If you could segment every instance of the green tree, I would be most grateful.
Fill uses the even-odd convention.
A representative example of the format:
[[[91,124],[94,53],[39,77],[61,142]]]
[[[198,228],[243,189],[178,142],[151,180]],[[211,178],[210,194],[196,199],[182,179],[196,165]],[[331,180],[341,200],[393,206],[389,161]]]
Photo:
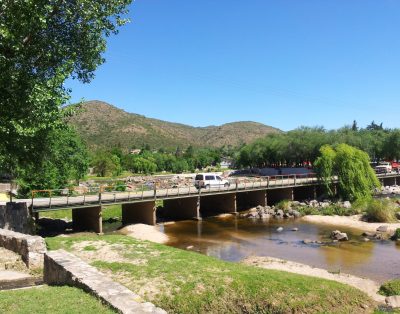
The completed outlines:
[[[110,175],[115,176],[120,174],[122,170],[119,157],[109,152],[104,151],[100,151],[95,154],[95,155],[91,163],[94,168],[94,172],[100,177],[105,177]]]
[[[321,155],[316,161],[316,163],[319,175],[323,180],[324,184],[328,184],[333,176],[337,176],[338,180],[339,195],[344,199],[353,200],[368,198],[372,196],[373,189],[380,186],[379,180],[378,180],[374,171],[370,165],[370,160],[368,154],[358,149],[345,144],[339,144],[334,149],[329,146],[323,146],[321,149]]]
[[[17,168],[17,173],[19,189],[20,196],[27,196],[29,191],[36,189],[59,189],[64,188],[72,181],[78,181],[86,175],[88,170],[89,160],[88,154],[86,148],[74,130],[67,127],[65,127],[51,132],[46,139],[47,143],[46,150],[42,152],[44,157],[34,163],[30,163],[29,167]]]
[[[66,110],[61,110],[61,106],[68,100],[70,91],[64,87],[63,82],[70,77],[75,78],[85,83],[91,80],[97,67],[105,61],[102,54],[105,50],[107,37],[118,32],[118,27],[128,22],[123,17],[127,12],[127,6],[132,0],[27,0],[25,1],[0,1],[0,143],[0,152],[8,166],[8,171],[13,172],[19,167],[27,167],[26,171],[34,166],[29,163],[45,158],[43,151],[48,143],[46,141],[48,134],[62,123],[63,117],[68,114]]]
[[[336,153],[334,149],[329,145],[323,145],[320,150],[320,157],[318,157],[314,164],[315,169],[317,174],[319,178],[322,182],[325,189],[327,191],[328,195],[333,196],[332,183],[332,178],[334,174],[335,161]]]

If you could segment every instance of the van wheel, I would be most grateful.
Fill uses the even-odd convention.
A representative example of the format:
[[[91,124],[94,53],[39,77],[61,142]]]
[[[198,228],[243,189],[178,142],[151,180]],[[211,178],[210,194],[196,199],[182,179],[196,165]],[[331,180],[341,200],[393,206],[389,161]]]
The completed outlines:
[[[229,186],[229,183],[225,183],[224,186],[226,188],[230,187]]]
[[[206,184],[208,185],[205,185],[205,189],[210,189],[210,185]]]

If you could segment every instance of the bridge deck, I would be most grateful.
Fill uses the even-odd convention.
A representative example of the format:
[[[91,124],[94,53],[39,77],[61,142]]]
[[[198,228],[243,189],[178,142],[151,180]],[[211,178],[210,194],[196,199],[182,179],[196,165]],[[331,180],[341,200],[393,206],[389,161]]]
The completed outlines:
[[[28,206],[31,206],[34,212],[73,208],[88,207],[98,205],[133,203],[143,202],[157,200],[173,199],[213,195],[254,191],[261,190],[267,190],[298,187],[310,185],[319,185],[319,180],[315,177],[294,176],[284,176],[271,178],[267,177],[257,181],[232,184],[228,187],[219,187],[199,190],[193,186],[161,189],[119,192],[121,191],[86,193],[81,195],[71,196],[67,195],[56,196],[44,197],[14,200],[17,202],[26,202]],[[378,176],[379,179],[390,178],[399,178],[400,174],[383,174]]]

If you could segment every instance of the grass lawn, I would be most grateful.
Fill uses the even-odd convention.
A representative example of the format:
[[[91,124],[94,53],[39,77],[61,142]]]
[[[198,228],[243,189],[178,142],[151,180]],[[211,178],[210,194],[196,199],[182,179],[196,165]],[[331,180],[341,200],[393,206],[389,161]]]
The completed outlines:
[[[62,248],[72,252],[140,295],[145,300],[150,301],[171,313],[371,313],[375,305],[364,293],[351,287],[336,282],[283,272],[268,270],[220,260],[196,253],[149,242],[136,240],[126,236],[114,235],[101,236],[89,235],[87,236],[46,238],[47,244],[50,250]]]
[[[63,210],[57,210],[42,212],[40,212],[40,217],[45,217],[55,219],[67,219],[71,220],[72,218],[72,210],[70,209],[67,209]],[[112,205],[108,206],[104,206],[102,213],[102,216],[103,220],[107,220],[111,218],[117,218],[121,219],[121,205]]]
[[[105,306],[98,300],[90,295],[79,289],[70,287],[54,287],[44,286],[44,287],[7,291],[0,291],[0,312],[10,314],[35,314],[39,313],[66,314],[79,314],[83,313],[88,314],[110,314],[116,312]]]

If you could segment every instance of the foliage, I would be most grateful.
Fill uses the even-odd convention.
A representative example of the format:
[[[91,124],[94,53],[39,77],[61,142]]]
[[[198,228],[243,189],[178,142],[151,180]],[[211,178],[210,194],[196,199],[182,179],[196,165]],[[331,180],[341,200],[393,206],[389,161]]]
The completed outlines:
[[[358,149],[345,144],[338,144],[335,148],[325,145],[320,150],[321,156],[317,158],[315,163],[317,174],[332,195],[330,184],[333,176],[337,176],[338,180],[338,193],[343,199],[352,200],[363,199],[371,197],[373,189],[380,186],[379,182],[374,171],[371,167],[368,155],[364,152]]]
[[[265,167],[294,166],[302,166],[307,162],[314,162],[320,154],[319,151],[322,146],[327,145],[334,147],[339,144],[344,143],[366,152],[369,156],[371,160],[375,161],[384,159],[391,160],[400,158],[400,129],[384,129],[379,126],[373,125],[363,129],[353,123],[353,127],[344,127],[337,130],[327,131],[320,127],[301,127],[295,130],[284,133],[274,134],[270,134],[247,145],[243,146],[235,156],[235,161],[238,167],[256,167],[261,168]]]
[[[18,193],[22,196],[27,196],[28,192],[35,189],[58,189],[65,188],[71,180],[78,181],[86,175],[89,163],[89,158],[86,148],[77,135],[75,131],[68,127],[64,127],[51,132],[46,139],[46,149],[42,151],[43,157],[34,163],[25,164],[25,167],[18,168],[16,172],[18,179],[17,181],[19,186]]]
[[[379,222],[392,222],[396,221],[396,215],[395,217],[396,207],[392,200],[386,199],[373,199],[375,200],[371,200],[367,206],[366,211],[366,217],[368,221]]]
[[[392,240],[400,240],[400,228],[397,228],[394,233],[392,237]]]
[[[291,202],[288,200],[283,200],[279,202],[274,206],[277,208],[282,210],[287,211],[290,207]]]
[[[63,118],[70,115],[70,110],[62,110],[61,106],[67,102],[70,91],[62,85],[67,78],[72,77],[86,83],[91,80],[97,67],[105,61],[102,55],[106,48],[106,38],[117,31],[118,27],[127,22],[123,17],[131,0],[99,0],[95,1],[85,0],[69,1],[29,0],[25,1],[0,1],[0,144],[0,154],[7,165],[7,170],[14,174],[17,168],[23,168],[27,174],[34,167],[33,163],[43,164],[42,159],[47,157],[43,153],[46,148],[48,135],[63,124]]]
[[[92,260],[92,265],[108,273],[116,280],[123,280],[124,285],[135,291],[140,291],[144,281],[161,283],[155,293],[142,291],[141,297],[172,313],[323,313],[357,313],[364,312],[365,305],[371,307],[374,303],[365,294],[355,288],[332,281],[262,268],[224,261],[204,255],[150,242],[137,240],[129,237],[115,235],[95,236],[66,237],[59,237],[47,238],[46,241],[50,249],[60,249],[73,250],[76,244],[87,240],[93,246],[95,241],[101,241],[101,249],[118,246],[118,252],[123,257],[120,263],[117,259],[109,260],[105,257]],[[136,260],[144,261],[140,264],[131,262]],[[283,295],[291,297],[283,299]]]
[[[122,169],[119,157],[109,152],[102,151],[97,153],[93,159],[92,158],[91,164],[94,168],[94,172],[100,177],[110,176],[110,175],[114,176],[118,176],[122,171]]]
[[[388,281],[381,285],[379,292],[381,294],[387,296],[395,296],[400,295],[400,279],[396,279]]]
[[[332,147],[328,145],[323,145],[320,150],[321,156],[315,161],[314,166],[317,173],[324,186],[326,191],[327,191],[328,195],[332,197],[334,193],[332,189],[332,178],[334,170],[336,153]]]
[[[44,313],[65,314],[63,313],[76,314],[84,313],[91,314],[111,314],[116,312],[105,306],[97,299],[80,289],[66,286],[61,287],[49,286],[43,286],[30,289],[0,291],[0,296],[1,312],[10,314],[33,313]]]

